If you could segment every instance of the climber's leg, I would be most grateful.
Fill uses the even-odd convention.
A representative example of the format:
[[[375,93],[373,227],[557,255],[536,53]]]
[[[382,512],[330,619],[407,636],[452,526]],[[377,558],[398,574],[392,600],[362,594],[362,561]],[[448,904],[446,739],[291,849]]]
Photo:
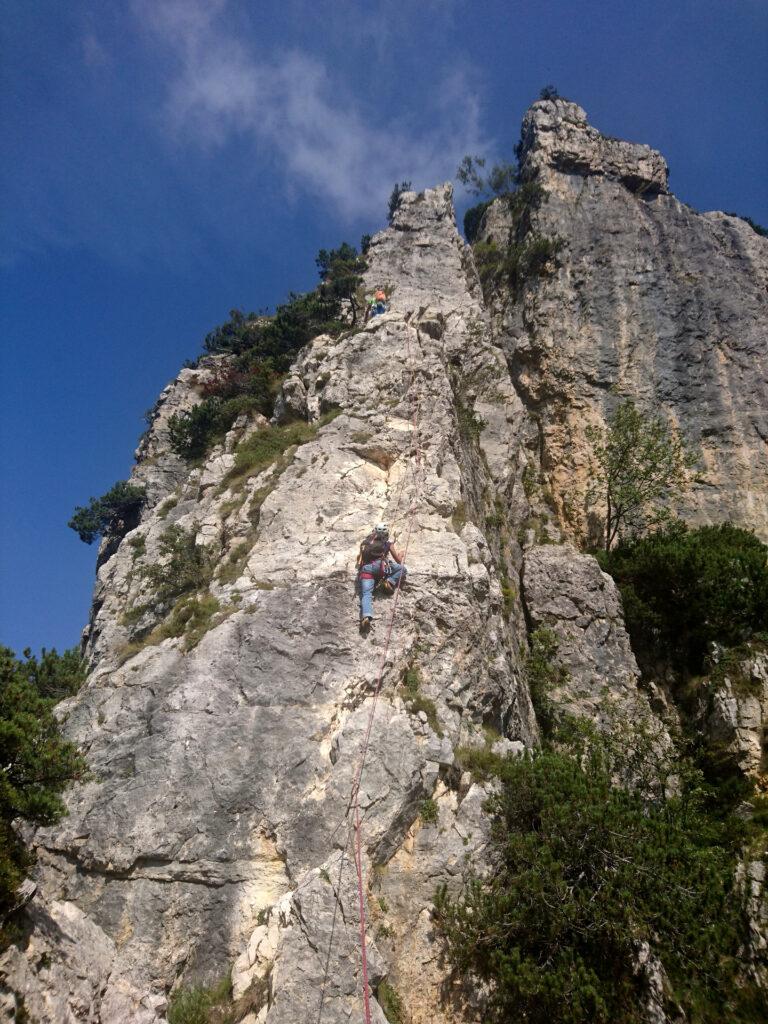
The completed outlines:
[[[361,619],[373,617],[372,596],[376,581],[372,578],[360,577],[360,615]]]
[[[398,582],[401,586],[405,581],[407,570],[405,565],[395,563],[392,564],[386,580],[387,588],[392,593],[398,586]]]

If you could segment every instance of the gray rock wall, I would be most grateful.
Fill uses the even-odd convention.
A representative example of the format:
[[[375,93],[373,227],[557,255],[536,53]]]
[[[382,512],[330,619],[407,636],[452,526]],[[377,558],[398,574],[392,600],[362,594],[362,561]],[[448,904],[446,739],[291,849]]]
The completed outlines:
[[[39,1024],[163,1022],[170,991],[181,983],[212,982],[231,970],[236,995],[259,988],[264,995],[248,1023],[347,1022],[360,1016],[361,981],[356,884],[350,844],[349,798],[370,721],[373,727],[361,785],[366,909],[372,986],[386,976],[400,993],[411,1024],[467,1024],[469,1017],[451,1005],[429,908],[437,884],[459,887],[468,870],[486,871],[485,789],[455,769],[455,747],[493,743],[515,753],[538,742],[538,730],[523,673],[528,629],[545,625],[557,635],[568,676],[556,698],[562,707],[600,719],[606,694],[624,718],[651,716],[624,629],[616,590],[594,561],[560,541],[585,534],[586,425],[601,421],[621,393],[669,414],[702,453],[707,475],[684,509],[692,520],[732,518],[766,532],[765,241],[733,217],[695,214],[668,194],[666,164],[654,150],[602,138],[573,103],[536,103],[524,121],[525,173],[542,181],[550,197],[534,217],[539,230],[565,239],[558,267],[486,309],[471,252],[456,232],[450,185],[403,196],[390,228],[372,239],[366,285],[390,290],[390,312],[339,338],[318,337],[301,352],[283,385],[277,422],[299,417],[320,426],[315,435],[263,470],[233,480],[236,446],[265,423],[243,416],[200,466],[188,467],[168,450],[168,417],[197,403],[216,359],[181,373],[162,393],[133,474],[150,496],[138,527],[102,545],[86,646],[92,670],[83,691],[61,706],[67,734],[84,748],[92,775],[68,794],[69,817],[36,835],[38,892],[30,907],[30,935],[1,960],[7,1020],[19,995]],[[198,642],[156,631],[164,619],[146,569],[161,562],[168,527],[179,526],[206,548],[215,568],[207,593],[217,603]],[[358,634],[353,565],[359,540],[379,518],[389,521],[410,568],[388,650],[383,643],[395,599],[377,598],[375,628],[368,638]],[[496,204],[485,217],[485,237],[506,231],[505,212]]]
[[[664,414],[699,454],[698,480],[681,510],[692,523],[732,521],[755,529],[764,539],[768,532],[768,241],[740,219],[720,213],[698,213],[667,192],[665,160],[648,147],[607,139],[587,124],[583,109],[562,100],[536,102],[525,117],[522,139],[524,175],[541,183],[547,196],[533,220],[535,231],[564,240],[554,272],[529,281],[498,318],[515,383],[536,424],[535,449],[563,526],[579,539],[588,534],[584,500],[589,458],[585,427],[602,421],[622,398],[632,397],[641,408]],[[486,217],[484,237],[504,235],[505,213],[498,207]]]
[[[65,706],[67,734],[85,748],[93,778],[70,793],[68,818],[36,838],[40,861],[35,930],[25,955],[13,952],[5,970],[39,1021],[161,1021],[168,990],[177,980],[211,982],[233,968],[236,993],[268,976],[269,1000],[258,1018],[273,1024],[318,1019],[330,1024],[359,1014],[361,991],[356,889],[350,853],[349,798],[382,666],[383,676],[361,788],[366,885],[388,872],[397,879],[418,845],[418,869],[408,869],[392,902],[391,932],[405,939],[377,950],[375,902],[368,900],[374,982],[388,972],[415,1014],[443,1021],[429,907],[439,880],[457,882],[485,845],[481,787],[459,792],[450,780],[456,743],[485,743],[483,724],[527,745],[538,735],[520,669],[521,609],[502,592],[509,552],[477,526],[508,478],[522,411],[477,296],[471,259],[455,228],[450,186],[405,197],[393,226],[371,243],[369,282],[393,288],[390,311],[348,337],[317,339],[302,352],[286,382],[283,409],[313,419],[332,406],[342,412],[281,462],[234,486],[226,480],[236,442],[259,426],[243,420],[201,466],[184,472],[167,448],[167,415],[194,402],[207,369],[186,372],[163,394],[152,431],[140,449],[136,478],[150,484],[150,505],[136,531],[102,550],[88,648],[93,668],[85,689]],[[217,572],[209,588],[227,614],[189,651],[180,637],[136,645],[137,630],[152,626],[152,610],[137,621],[129,614],[153,596],[142,566],[161,560],[161,539],[170,524],[194,531],[223,567],[240,544],[248,549],[224,580]],[[390,648],[385,652],[386,625],[395,600],[377,599],[374,633],[361,639],[354,585],[356,548],[374,520],[389,520],[413,572],[401,597]],[[478,395],[466,393],[466,380],[495,382],[497,414],[485,458],[465,422]],[[93,962],[85,980],[53,932],[65,926]],[[436,798],[442,833],[419,825],[421,803]],[[401,684],[408,668],[419,671],[419,705]],[[407,987],[414,972],[430,977],[430,985]]]

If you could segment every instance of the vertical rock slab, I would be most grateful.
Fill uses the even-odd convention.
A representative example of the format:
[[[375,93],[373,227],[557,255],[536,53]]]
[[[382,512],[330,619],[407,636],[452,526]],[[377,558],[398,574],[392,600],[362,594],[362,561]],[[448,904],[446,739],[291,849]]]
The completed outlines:
[[[163,394],[135,474],[152,485],[152,497],[137,528],[102,553],[90,639],[92,670],[85,688],[64,707],[67,735],[84,747],[93,775],[68,795],[69,817],[37,835],[40,907],[64,903],[105,936],[110,952],[87,1012],[102,1024],[162,1021],[169,990],[180,981],[212,983],[232,969],[238,992],[259,991],[259,1022],[305,1021],[346,1022],[359,1012],[361,993],[356,880],[350,856],[350,793],[371,724],[360,794],[366,906],[375,875],[409,842],[423,802],[445,791],[456,744],[474,740],[486,722],[522,745],[535,742],[536,724],[521,673],[521,607],[506,583],[507,555],[480,530],[498,483],[510,477],[504,453],[515,451],[522,408],[509,382],[503,354],[492,341],[467,248],[456,232],[449,185],[404,197],[391,228],[372,239],[368,283],[388,285],[390,311],[343,337],[319,336],[300,353],[285,382],[280,415],[300,415],[316,426],[278,461],[244,476],[231,475],[234,448],[259,425],[241,420],[199,467],[184,467],[168,452],[167,412],[199,401],[198,375],[188,370]],[[157,630],[164,620],[145,567],[163,561],[163,538],[171,526],[205,545],[215,565],[207,590],[219,609],[195,642]],[[375,631],[359,635],[354,562],[360,540],[379,518],[389,521],[410,568],[388,649],[384,642],[395,599],[377,598]],[[385,962],[369,929],[373,979],[408,977],[408,935],[428,914],[434,887],[443,876],[457,878],[485,845],[482,827],[465,830],[466,843],[430,843],[424,878],[398,912],[401,945],[388,944]],[[10,957],[42,1021],[77,1019],[82,1007],[64,992],[73,969],[61,950],[51,949],[57,980],[34,964],[35,935]],[[481,431],[473,409],[482,388],[466,388],[467,379],[496,382],[496,417]],[[440,805],[446,828],[479,812],[482,801],[445,797]],[[51,984],[67,1005],[55,1018],[45,1009]],[[434,936],[425,929],[420,954],[428,959]],[[438,985],[421,1012],[437,1012]]]
[[[590,466],[586,427],[603,421],[623,398],[633,398],[642,409],[663,413],[700,456],[697,479],[681,510],[693,524],[729,520],[768,536],[768,241],[741,219],[721,213],[700,214],[668,193],[666,163],[651,147],[609,139],[588,124],[583,109],[562,99],[534,103],[524,119],[520,150],[523,176],[542,185],[546,197],[531,217],[532,230],[564,243],[555,264],[545,275],[528,279],[516,294],[509,296],[502,320],[511,370],[520,395],[537,424],[540,464],[561,520],[572,536],[582,538],[590,531],[584,502]],[[499,200],[487,216],[482,237],[501,241],[508,218]]]
[[[638,687],[640,674],[625,627],[618,590],[612,578],[602,571],[593,557],[579,553],[569,545],[541,545],[526,551],[522,579],[524,605],[532,630],[548,629],[557,640],[557,662],[565,671],[563,678],[547,697],[560,709],[610,729],[618,720],[654,722],[654,718],[647,700]]]

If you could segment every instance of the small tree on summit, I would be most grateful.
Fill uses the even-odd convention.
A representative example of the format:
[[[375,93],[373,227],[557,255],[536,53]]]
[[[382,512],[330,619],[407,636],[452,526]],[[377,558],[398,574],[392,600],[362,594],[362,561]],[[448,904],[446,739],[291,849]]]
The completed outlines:
[[[344,241],[337,249],[327,250],[321,249],[316,258],[316,264],[320,277],[319,292],[323,298],[336,302],[348,301],[353,324],[357,323],[360,304],[359,290],[362,283],[362,275],[368,266],[364,257],[358,253],[355,247]]]
[[[395,184],[390,195],[388,203],[388,221],[391,224],[400,201],[400,197],[403,193],[411,190],[412,186],[412,181],[403,181]]]
[[[660,417],[649,416],[638,410],[631,400],[625,400],[610,417],[606,428],[590,426],[585,433],[592,445],[595,462],[594,478],[588,493],[588,502],[604,504],[603,544],[608,551],[625,528],[637,534],[644,527],[659,524],[669,517],[667,511],[657,507],[663,499],[682,493],[689,485],[689,471],[695,464],[696,458]]]
[[[461,163],[457,169],[456,178],[470,193],[478,197],[484,196],[488,198],[505,196],[515,191],[518,181],[518,169],[516,165],[508,162],[503,162],[493,165],[486,176],[485,169],[486,161],[484,157],[468,155],[464,156]]]

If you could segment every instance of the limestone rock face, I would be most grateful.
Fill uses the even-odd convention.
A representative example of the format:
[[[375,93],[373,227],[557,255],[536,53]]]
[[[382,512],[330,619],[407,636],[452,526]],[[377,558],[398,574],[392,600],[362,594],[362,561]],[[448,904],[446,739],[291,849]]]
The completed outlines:
[[[557,258],[541,276],[530,278],[503,302],[497,316],[515,384],[536,425],[537,438],[531,442],[561,522],[569,535],[582,538],[592,533],[585,503],[589,458],[586,427],[602,423],[621,399],[632,398],[640,408],[664,415],[699,455],[698,477],[681,510],[694,523],[730,521],[754,528],[762,538],[768,537],[768,241],[740,219],[720,213],[699,214],[666,192],[666,168],[660,156],[647,147],[606,140],[586,124],[582,109],[560,100],[534,103],[524,122],[521,153],[526,174],[542,184],[546,196],[531,221],[535,232],[563,240]],[[487,214],[482,237],[503,241],[510,217],[499,200]]]
[[[557,642],[556,661],[565,671],[560,684],[546,696],[559,708],[573,715],[583,716],[607,728],[613,726],[617,718],[634,722],[640,717],[651,723],[654,717],[646,698],[638,689],[640,673],[625,628],[618,590],[612,578],[603,572],[593,557],[579,553],[569,545],[542,545],[528,550],[525,555],[522,578],[524,603],[532,628],[551,630]]]
[[[521,136],[524,158],[521,163],[521,169],[524,177],[546,176],[550,170],[568,174],[595,175],[617,180],[632,191],[646,193],[667,193],[668,167],[662,155],[646,145],[631,143],[607,137],[588,124],[586,112],[576,104],[562,99],[537,101],[530,107],[523,120]]]
[[[429,907],[438,881],[458,883],[486,846],[482,788],[457,789],[452,752],[457,743],[483,743],[485,723],[522,746],[536,742],[537,728],[521,674],[522,608],[501,590],[514,566],[509,550],[476,526],[493,507],[492,496],[514,479],[519,420],[524,416],[478,296],[471,258],[456,231],[449,186],[404,198],[394,226],[371,242],[369,280],[391,288],[391,311],[344,338],[319,337],[301,353],[285,383],[282,409],[316,423],[330,409],[340,413],[282,459],[245,478],[232,478],[233,448],[261,424],[240,421],[201,466],[188,470],[167,450],[167,417],[197,400],[206,366],[184,372],[162,395],[133,478],[147,483],[152,495],[138,528],[103,547],[88,646],[92,669],[86,688],[62,707],[68,733],[86,752],[93,776],[69,794],[69,815],[56,828],[38,833],[40,905],[51,916],[62,907],[78,923],[80,943],[92,963],[87,991],[64,950],[41,927],[26,952],[12,951],[5,972],[24,991],[27,1010],[39,1021],[162,1021],[169,988],[180,978],[212,982],[231,968],[238,994],[258,984],[265,992],[259,1018],[272,1023],[316,1020],[322,1000],[324,1023],[347,1021],[359,1012],[361,992],[356,875],[350,856],[350,794],[370,727],[360,798],[367,894],[383,876],[391,887],[390,938],[376,938],[374,897],[369,898],[372,979],[429,976],[429,983],[403,995],[424,1020],[447,1021],[439,1004],[440,983]],[[182,636],[147,635],[161,617],[146,568],[163,562],[163,539],[171,527],[196,538],[215,562],[209,592],[220,608],[195,647]],[[354,562],[360,540],[380,518],[388,521],[411,569],[387,649],[387,623],[396,599],[377,598],[375,631],[359,636]],[[484,456],[471,420],[481,385],[493,424],[483,431]],[[421,805],[434,798],[441,826],[420,825]]]
[[[540,741],[525,674],[529,630],[547,626],[556,636],[566,676],[555,696],[562,706],[610,727],[607,717],[652,721],[613,584],[594,561],[563,541],[589,532],[583,500],[588,464],[585,426],[603,420],[620,394],[665,411],[700,450],[706,473],[683,512],[693,521],[731,519],[768,532],[765,318],[767,243],[737,218],[693,213],[666,192],[666,165],[654,150],[603,138],[573,103],[542,100],[527,114],[523,134],[524,172],[549,194],[533,217],[534,230],[565,240],[553,267],[486,304],[471,250],[456,232],[450,185],[402,195],[391,226],[371,240],[365,287],[388,289],[389,311],[336,337],[318,336],[299,353],[283,384],[272,426],[297,432],[281,455],[246,466],[237,457],[266,425],[262,416],[242,416],[199,465],[186,464],[169,447],[169,418],[194,406],[227,359],[214,356],[183,372],[161,393],[131,477],[148,495],[138,526],[103,542],[85,647],[91,670],[85,687],[59,707],[66,732],[84,751],[92,772],[67,794],[68,817],[34,836],[38,858],[28,937],[0,957],[0,1010],[8,1020],[21,1006],[40,1024],[162,1024],[177,986],[214,982],[231,971],[235,995],[251,1000],[250,1024],[345,1024],[360,1017],[362,991],[357,880],[352,855],[351,795],[360,774],[361,852],[373,1020],[385,1021],[375,993],[385,977],[400,994],[410,1024],[474,1024],[483,1020],[482,991],[474,1008],[453,1006],[431,910],[437,885],[458,889],[469,872],[489,871],[486,789],[457,767],[456,747],[489,744],[495,752],[518,754]],[[362,536],[386,519],[410,569],[406,587],[394,597],[376,596],[374,631],[360,636],[354,562]],[[172,542],[180,545],[199,592],[178,602],[167,570]],[[484,221],[485,238],[509,231],[508,210],[494,203]],[[649,990],[661,989],[663,967],[645,950]],[[745,729],[740,710],[726,721]]]
[[[702,731],[723,755],[727,755],[741,772],[756,779],[765,773],[768,751],[768,651],[756,650],[753,654],[744,653],[741,658],[727,667],[717,666],[711,676],[702,683],[700,716]]]

